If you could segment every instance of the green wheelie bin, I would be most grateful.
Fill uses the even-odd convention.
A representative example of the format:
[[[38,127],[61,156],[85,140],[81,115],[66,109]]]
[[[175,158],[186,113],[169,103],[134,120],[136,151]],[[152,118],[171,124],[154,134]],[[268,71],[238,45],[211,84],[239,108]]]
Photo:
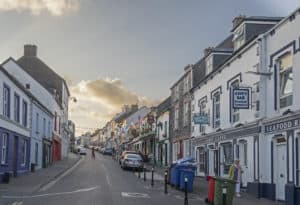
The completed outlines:
[[[216,177],[215,180],[215,186],[214,205],[227,205],[232,205],[234,193],[235,187],[235,182],[232,180]],[[223,202],[223,189],[227,190],[226,191],[226,200],[225,204]]]

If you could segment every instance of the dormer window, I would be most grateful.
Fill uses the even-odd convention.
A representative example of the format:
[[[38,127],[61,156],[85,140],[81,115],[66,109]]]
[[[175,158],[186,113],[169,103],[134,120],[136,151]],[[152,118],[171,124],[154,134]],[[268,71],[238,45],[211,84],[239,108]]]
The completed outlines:
[[[213,56],[211,53],[211,55],[207,57],[206,62],[206,75],[207,75],[213,71]]]
[[[234,45],[234,50],[238,50],[245,42],[245,25],[241,25],[234,33],[233,41]]]

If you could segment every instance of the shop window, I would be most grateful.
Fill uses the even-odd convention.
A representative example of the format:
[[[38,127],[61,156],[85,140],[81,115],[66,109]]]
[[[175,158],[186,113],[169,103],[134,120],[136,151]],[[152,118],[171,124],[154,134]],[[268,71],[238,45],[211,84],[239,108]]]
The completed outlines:
[[[216,92],[213,96],[213,127],[216,128],[220,127],[220,92]]]
[[[231,114],[232,123],[238,122],[240,120],[240,116],[239,109],[236,109],[232,108],[231,113]],[[231,83],[231,91],[234,89],[239,87],[239,81],[238,79],[234,81]]]
[[[222,145],[223,149],[223,172],[224,174],[228,174],[229,172],[230,166],[232,165],[233,161],[233,147],[232,143],[226,143]]]
[[[292,55],[293,54],[289,53],[279,58],[278,62],[280,74],[279,80],[281,81],[279,83],[280,87],[280,108],[283,108],[292,105],[293,101],[293,80]]]
[[[24,166],[26,165],[27,151],[27,142],[24,138],[22,148],[22,158],[21,165]]]
[[[1,164],[6,164],[7,162],[7,154],[8,148],[7,150],[8,146],[7,148],[8,142],[8,135],[7,133],[3,133],[2,135],[2,139],[1,154]]]
[[[198,150],[199,154],[199,172],[205,172],[205,168],[206,170],[205,165],[206,159],[205,152],[205,148],[203,147],[198,148],[199,152]]]

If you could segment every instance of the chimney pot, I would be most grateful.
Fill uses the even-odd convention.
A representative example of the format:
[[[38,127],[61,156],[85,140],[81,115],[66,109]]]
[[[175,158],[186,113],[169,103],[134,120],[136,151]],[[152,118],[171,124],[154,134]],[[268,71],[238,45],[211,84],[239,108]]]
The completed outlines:
[[[28,45],[24,45],[24,56],[27,57],[36,57],[37,55],[37,46],[35,45],[26,44]]]
[[[233,24],[233,29],[243,21],[246,17],[245,15],[240,15],[236,17],[235,17],[232,22]]]
[[[213,49],[213,47],[207,47],[209,48],[205,48],[204,51],[204,56],[210,55],[209,54]]]

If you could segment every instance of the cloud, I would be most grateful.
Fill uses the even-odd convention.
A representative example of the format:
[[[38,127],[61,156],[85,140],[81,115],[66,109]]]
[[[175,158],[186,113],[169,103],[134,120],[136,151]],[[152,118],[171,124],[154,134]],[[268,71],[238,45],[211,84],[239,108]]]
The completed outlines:
[[[71,96],[76,97],[77,101],[76,103],[70,101],[70,116],[73,121],[78,125],[95,128],[99,128],[111,119],[116,113],[120,112],[123,105],[137,104],[140,106],[144,105],[149,106],[157,105],[159,101],[150,99],[144,96],[140,96],[126,88],[123,83],[120,79],[100,78],[95,80],[82,81],[70,87]],[[82,134],[85,131],[81,131]]]
[[[11,10],[22,11],[29,11],[33,14],[35,15],[39,15],[42,11],[46,10],[47,11],[51,14],[55,16],[60,16],[64,14],[69,11],[77,11],[79,7],[79,0],[0,0],[0,10],[11,11]]]

